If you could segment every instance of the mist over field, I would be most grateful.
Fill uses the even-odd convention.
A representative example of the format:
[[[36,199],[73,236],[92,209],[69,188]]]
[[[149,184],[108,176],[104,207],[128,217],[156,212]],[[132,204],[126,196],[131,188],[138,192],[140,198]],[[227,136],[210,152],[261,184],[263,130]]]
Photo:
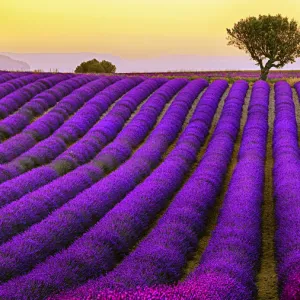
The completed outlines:
[[[26,63],[22,61],[13,59],[10,57],[6,55],[1,55],[0,53],[0,69],[5,70],[18,71],[16,70],[23,71],[28,71],[30,70],[30,66]]]
[[[247,56],[242,55],[238,56],[213,56],[191,55],[167,55],[155,57],[148,57],[136,59],[128,59],[104,53],[55,53],[12,53],[6,52],[1,54],[6,55],[14,59],[23,61],[30,65],[31,70],[41,69],[47,71],[57,69],[62,72],[73,72],[76,66],[85,61],[95,58],[99,60],[105,59],[110,61],[116,65],[118,73],[137,72],[155,72],[178,71],[194,71],[227,70],[257,70],[258,68],[252,60]],[[282,70],[300,69],[300,59],[296,63],[286,65]],[[0,63],[0,69],[6,69],[1,66],[1,60]]]

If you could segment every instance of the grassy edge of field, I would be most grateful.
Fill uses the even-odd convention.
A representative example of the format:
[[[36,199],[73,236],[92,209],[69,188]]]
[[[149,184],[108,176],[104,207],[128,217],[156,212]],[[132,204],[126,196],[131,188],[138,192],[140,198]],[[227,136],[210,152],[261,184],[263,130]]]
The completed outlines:
[[[266,154],[265,169],[264,198],[261,210],[262,222],[261,226],[262,244],[260,262],[260,267],[257,274],[256,281],[258,291],[257,300],[278,299],[277,278],[276,270],[275,247],[274,241],[275,229],[275,209],[273,195],[273,178],[272,174],[273,166],[272,146],[273,134],[273,127],[275,114],[274,107],[274,87],[271,87],[270,95],[269,99],[268,132]]]

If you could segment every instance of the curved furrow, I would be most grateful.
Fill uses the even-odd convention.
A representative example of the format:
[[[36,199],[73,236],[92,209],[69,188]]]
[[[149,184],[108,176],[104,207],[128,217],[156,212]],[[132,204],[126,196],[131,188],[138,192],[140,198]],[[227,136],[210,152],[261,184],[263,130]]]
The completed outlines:
[[[80,110],[63,125],[60,129],[56,131],[58,137],[51,137],[40,143],[27,153],[33,153],[32,157],[39,157],[44,161],[48,156],[48,160],[62,152],[67,148],[67,143],[77,138],[74,132],[79,136],[90,128],[97,128],[102,132],[103,138],[98,140],[97,146],[99,150],[115,138],[118,133],[123,127],[131,112],[124,105],[134,97],[136,104],[135,108],[138,110],[138,105],[147,100],[147,97],[161,85],[164,81],[153,79],[137,85],[139,81],[135,82],[131,79],[124,79],[124,81],[119,81],[107,88],[92,99]],[[33,191],[70,171],[74,166],[67,161],[57,159],[51,164],[42,166],[8,181],[5,182],[0,185],[0,207],[18,199],[22,196]],[[43,192],[41,189],[41,194],[48,195],[49,192],[55,192],[47,189]],[[72,135],[64,135],[70,130],[74,130]],[[88,132],[84,137],[92,136]],[[121,112],[124,118],[119,118]],[[85,127],[81,126],[84,120]],[[110,124],[110,127],[106,126],[104,124]],[[103,115],[107,109],[107,114]],[[83,144],[87,146],[88,142]],[[82,121],[78,123],[78,119]],[[31,178],[35,178],[34,182]]]
[[[110,161],[114,159],[113,155],[104,160],[85,165],[73,171],[30,194],[26,195],[19,200],[14,202],[0,210],[0,214],[3,213],[6,217],[0,221],[0,227],[4,230],[0,235],[0,239],[2,243],[15,234],[22,231],[31,225],[42,220],[45,217],[53,210],[59,207],[75,196],[83,190],[89,187],[96,181],[105,175],[105,173],[110,171],[118,166],[119,164],[109,165]],[[144,84],[144,88],[139,88],[135,90],[135,98],[133,93],[128,94],[123,97],[122,101],[119,101],[112,111],[98,124],[100,129],[102,124],[111,126],[103,126],[102,132],[108,129],[112,129],[116,132],[111,132],[111,140],[115,137],[118,131],[118,126],[120,131],[126,120],[117,120],[123,115],[129,117],[138,103],[140,103],[154,90],[162,84],[156,79],[151,79]],[[171,99],[187,81],[180,79],[176,79],[168,82],[156,91],[150,99],[152,103],[160,100],[166,102]],[[109,138],[109,131],[104,135],[105,139],[99,140],[98,144],[104,146]],[[162,109],[164,104],[158,112],[152,117],[149,125],[154,125],[158,114]],[[125,128],[128,133],[134,127],[136,122],[132,121]],[[132,110],[128,110],[128,104],[134,100],[136,102],[134,106],[132,102]],[[140,113],[145,116],[150,110],[146,109]],[[147,132],[140,125],[140,129],[146,137]],[[49,168],[53,172],[53,168],[45,167],[41,170],[48,172]],[[28,179],[32,179],[32,175],[28,174]],[[117,140],[116,145],[116,149],[119,144]],[[96,133],[101,133],[98,129]],[[58,172],[55,177],[59,177]],[[21,215],[22,221],[19,223]],[[148,86],[148,90],[144,89]],[[33,170],[34,174],[38,174]],[[26,202],[26,207],[23,206]]]
[[[276,273],[275,245],[274,240],[276,226],[275,225],[275,205],[273,195],[273,174],[274,160],[272,154],[273,127],[275,115],[274,87],[272,87],[270,92],[269,103],[269,127],[267,147],[265,167],[264,199],[262,206],[262,248],[260,260],[260,269],[257,275],[257,287],[258,291],[257,300],[265,300],[267,299],[278,300],[278,277]],[[300,116],[300,109],[299,111],[299,118]],[[294,102],[297,101],[296,97]]]
[[[123,288],[136,286],[135,279],[143,286],[161,283],[166,283],[180,277],[180,271],[184,266],[188,252],[194,249],[197,244],[197,236],[202,230],[204,224],[203,219],[207,203],[199,201],[202,197],[210,199],[210,192],[215,193],[214,189],[221,184],[210,180],[206,180],[204,189],[196,189],[202,184],[193,175],[189,182],[195,184],[186,189],[179,202],[173,202],[165,216],[165,222],[159,223],[150,243],[139,253],[137,247],[135,261],[130,261],[129,257],[127,266],[117,274],[121,277],[119,282],[119,278],[108,274],[107,281],[93,282],[56,299],[106,299],[110,297],[121,300],[123,295],[131,299],[186,299],[213,299],[217,300],[230,299],[253,299],[255,295],[255,275],[259,260],[260,244],[260,232],[261,216],[260,209],[263,198],[264,168],[268,127],[268,102],[269,86],[264,82],[257,82],[254,86],[249,108],[247,120],[239,153],[239,158],[226,194],[217,225],[207,247],[202,256],[200,264],[188,278],[177,286],[165,286],[127,291]],[[211,171],[211,163],[216,162],[216,158],[212,156],[207,171],[215,176],[217,170]],[[220,159],[225,154],[221,146],[218,155]],[[139,263],[143,264],[141,273],[136,273],[134,268],[140,269]],[[120,286],[121,290],[113,291],[110,287]],[[229,128],[229,132],[233,133],[233,128]],[[102,288],[108,286],[108,291]],[[194,196],[196,190],[198,196]]]
[[[29,75],[22,77],[10,80],[1,84],[0,85],[0,100],[1,102],[2,98],[17,91],[17,90],[30,84],[38,80],[49,77],[49,75],[43,74],[29,74]]]
[[[217,192],[217,195],[212,206],[208,210],[205,216],[205,224],[203,230],[200,234],[198,238],[198,243],[195,250],[188,259],[183,271],[183,275],[179,281],[184,281],[187,276],[198,266],[200,259],[208,244],[211,237],[212,233],[216,226],[220,210],[222,206],[223,200],[225,196],[227,188],[232,177],[233,172],[238,160],[238,153],[241,143],[243,131],[247,120],[247,113],[251,96],[252,89],[249,89],[246,95],[243,106],[242,113],[240,121],[240,126],[233,148],[230,160],[225,171],[222,184]]]
[[[94,293],[104,288],[110,288],[127,289],[141,286],[173,282],[179,280],[182,275],[188,254],[197,246],[197,236],[203,231],[205,215],[208,207],[212,206],[219,189],[230,159],[235,139],[237,135],[245,96],[248,88],[245,82],[236,82],[232,87],[226,99],[221,116],[204,155],[194,173],[177,194],[164,214],[153,229],[128,257],[111,272],[100,280],[94,281],[79,289],[84,293],[89,285]],[[131,236],[143,227],[145,215],[152,215],[153,205],[150,205],[150,211],[140,211],[137,217],[132,212],[132,218],[136,218],[135,227],[128,228],[128,225],[122,224]],[[151,203],[157,197],[153,195],[151,199]],[[123,208],[127,213],[129,208]],[[150,204],[146,202],[142,206]]]
[[[259,80],[249,87],[245,80],[236,80],[229,90],[226,80],[217,80],[210,85],[203,79],[189,80],[185,78],[168,79],[159,77],[106,75],[18,72],[0,72],[0,300],[73,299],[163,299],[167,300],[222,299],[246,300],[274,298],[299,300],[300,296],[300,272],[298,198],[300,186],[300,153],[298,144],[300,112],[300,82],[296,83],[293,91],[286,81],[277,82],[271,92],[268,83]],[[273,102],[269,105],[269,98],[275,97],[275,114]]]
[[[3,73],[5,74],[0,74],[0,86],[1,88],[1,84],[6,82],[10,80],[20,78],[24,76],[25,76],[30,74],[14,73]]]
[[[49,136],[62,125],[71,116],[96,94],[111,84],[111,80],[104,76],[103,78],[90,82],[65,97],[48,113],[38,119],[25,128],[22,134],[19,135],[8,140],[6,146],[7,151],[11,151],[11,146],[18,147],[17,141],[20,136],[21,135],[25,138],[22,139],[23,145],[22,149],[30,148],[15,159],[8,163],[0,166],[0,182],[3,182],[9,179],[11,179],[25,172],[46,162],[48,156],[44,157],[44,161],[39,162],[35,156],[40,148],[45,148],[44,143],[48,143],[49,140],[38,143],[38,141],[46,139]],[[58,146],[64,150],[66,146],[63,140],[59,139]],[[49,143],[47,147],[51,148],[51,143]],[[35,143],[36,145],[32,147]]]
[[[167,112],[160,123],[152,133],[148,139],[130,159],[117,170],[109,175],[91,188],[87,190],[69,202],[60,209],[56,210],[50,217],[35,226],[45,228],[52,224],[53,231],[47,235],[47,241],[44,239],[44,246],[47,243],[54,244],[50,241],[55,237],[60,240],[61,246],[65,243],[71,241],[90,227],[113,206],[119,201],[142,180],[150,173],[152,168],[159,163],[161,156],[176,137],[194,100],[203,88],[203,80],[199,80],[187,85],[183,90],[183,96],[180,92],[172,103]],[[69,228],[69,235],[65,235],[61,230],[63,224],[63,228]],[[59,219],[61,225],[54,227]],[[85,217],[78,219],[78,214]],[[187,90],[191,94],[187,98]],[[37,230],[34,234],[39,234]],[[43,253],[39,251],[39,254],[43,255]],[[33,234],[33,226],[31,229]]]
[[[0,136],[1,140],[6,139],[16,134],[22,130],[27,126],[35,119],[39,116],[43,114],[52,107],[63,98],[75,90],[79,88],[90,81],[97,79],[95,78],[84,75],[75,77],[67,78],[46,90],[38,94],[32,98],[27,102],[15,113],[0,121]],[[7,161],[0,158],[0,162],[5,162]]]
[[[121,127],[116,127],[117,120],[122,120],[124,117],[124,113],[117,110],[105,119],[102,123],[95,126],[80,140],[71,146],[53,161],[54,166],[61,163],[67,164],[71,170],[85,163],[94,158],[100,160],[105,156],[113,155],[116,156],[116,153],[110,153],[111,151],[116,152],[116,145],[126,153],[130,155],[132,150],[138,146],[141,141],[145,138],[149,131],[154,125],[158,116],[158,112],[163,109],[162,104],[163,106],[169,102],[187,82],[182,80],[176,81],[171,80],[155,91],[141,108],[141,114],[134,116],[134,120],[129,121],[129,119],[132,115],[128,114],[127,117],[129,124],[121,132]],[[108,145],[99,153],[99,152],[103,147],[103,142],[105,142],[109,136],[116,136],[115,131],[120,132],[114,142]],[[128,110],[133,104],[132,100],[128,99],[128,100],[125,106],[121,106],[122,110]],[[153,113],[155,117],[153,120]],[[107,153],[104,155],[101,153]]]
[[[200,295],[205,291],[207,298],[212,297],[216,299],[254,299],[256,292],[255,278],[258,269],[261,246],[261,206],[263,201],[264,183],[264,173],[268,127],[268,115],[269,87],[266,82],[259,81],[254,84],[248,111],[248,118],[244,130],[238,157],[238,162],[234,170],[220,213],[216,227],[208,244],[201,258],[199,265],[182,284],[182,291],[192,289],[195,295]],[[206,292],[205,287],[214,281],[214,288]]]
[[[16,111],[28,101],[33,97],[50,88],[54,86],[54,85],[71,77],[71,76],[64,75],[58,74],[60,75],[55,75],[40,79],[24,87],[20,88],[14,92],[0,99],[0,119],[4,119]]]
[[[298,82],[294,84],[294,89],[292,90],[294,103],[295,107],[295,111],[296,119],[298,130],[298,138],[300,135],[300,82]]]
[[[75,143],[74,143],[54,160],[52,165],[55,167],[62,163],[67,166],[68,171],[73,169],[91,160],[103,147],[114,139],[118,134],[122,134],[125,128],[126,133],[133,125],[122,129],[125,123],[130,123],[130,118],[132,117],[136,118],[136,115],[132,113],[134,112],[140,104],[144,116],[143,110],[147,108],[149,102],[155,101],[154,99],[163,97],[164,104],[170,100],[186,82],[181,80],[177,81],[161,81],[156,79],[153,81],[149,80],[145,80],[146,86],[139,86],[128,94],[119,102],[117,106],[112,109],[111,113],[90,129],[84,137]],[[69,126],[65,132],[57,132],[57,136],[63,136],[63,138],[70,140],[70,137],[75,136],[78,125],[76,126]],[[141,132],[145,138],[145,129]],[[147,127],[146,132],[150,129]],[[142,128],[138,128],[140,131]]]
[[[118,80],[118,78],[106,77],[100,78],[100,80],[96,77],[85,77],[81,80],[77,79],[73,84],[74,89],[68,93],[61,87],[57,88],[55,87],[51,90],[45,92],[45,95],[50,94],[50,97],[59,97],[59,102],[51,109],[48,112],[36,119],[20,133],[13,137],[12,137],[0,144],[0,162],[5,163],[9,162],[25,152],[28,152],[34,145],[39,144],[39,141],[47,138],[47,135],[41,136],[39,129],[43,129],[47,125],[47,121],[52,114],[52,119],[58,118],[62,120],[55,125],[59,126],[63,126],[62,122],[66,121],[67,122],[73,117],[77,115],[74,111],[70,110],[66,105],[78,96],[84,100],[83,96],[87,97],[87,103],[95,97],[94,93],[103,93],[106,88]],[[27,108],[31,111],[35,110],[35,107],[40,107],[41,102],[38,97],[37,100],[32,103],[28,102],[28,106],[26,107],[24,121],[27,122],[27,120],[33,117],[33,113],[29,112],[30,115],[26,118],[27,112]],[[52,124],[53,129],[49,131],[48,136],[56,129]],[[45,108],[37,108],[42,110]],[[69,79],[74,81],[75,79]],[[74,116],[71,116],[73,112]],[[19,146],[21,141],[21,147]]]
[[[298,133],[295,112],[295,106],[293,102],[291,88],[287,82],[282,81],[275,83],[275,115],[273,145],[273,152],[274,162],[273,177],[275,205],[275,216],[276,224],[275,241],[276,251],[277,269],[280,299],[297,300],[300,296],[300,253],[299,249],[300,209],[299,211],[300,196],[299,192],[300,188],[300,159],[298,143]],[[299,91],[299,83],[295,85],[297,92]]]

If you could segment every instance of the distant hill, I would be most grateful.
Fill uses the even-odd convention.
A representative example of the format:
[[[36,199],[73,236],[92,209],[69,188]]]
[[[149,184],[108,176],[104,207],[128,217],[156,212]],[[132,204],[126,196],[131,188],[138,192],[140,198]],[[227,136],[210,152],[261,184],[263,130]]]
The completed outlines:
[[[30,65],[25,62],[13,59],[11,57],[4,55],[0,55],[0,70],[4,70],[17,71],[17,70],[28,71],[30,70]]]
[[[121,62],[121,58],[119,57],[108,54],[94,53],[12,53],[6,52],[1,54],[7,55],[15,59],[27,61],[30,65],[32,70],[40,69],[44,71],[48,71],[57,69],[62,72],[73,72],[78,65],[82,62],[95,58],[101,61],[103,59],[107,60],[111,62],[117,66],[120,66]]]

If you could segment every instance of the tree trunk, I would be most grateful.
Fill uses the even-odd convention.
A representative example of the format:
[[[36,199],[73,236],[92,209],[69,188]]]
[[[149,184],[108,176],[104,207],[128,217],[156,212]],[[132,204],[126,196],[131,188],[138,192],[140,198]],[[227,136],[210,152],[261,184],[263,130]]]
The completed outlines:
[[[270,70],[269,68],[265,68],[261,69],[260,79],[266,81],[267,79],[268,74]]]

